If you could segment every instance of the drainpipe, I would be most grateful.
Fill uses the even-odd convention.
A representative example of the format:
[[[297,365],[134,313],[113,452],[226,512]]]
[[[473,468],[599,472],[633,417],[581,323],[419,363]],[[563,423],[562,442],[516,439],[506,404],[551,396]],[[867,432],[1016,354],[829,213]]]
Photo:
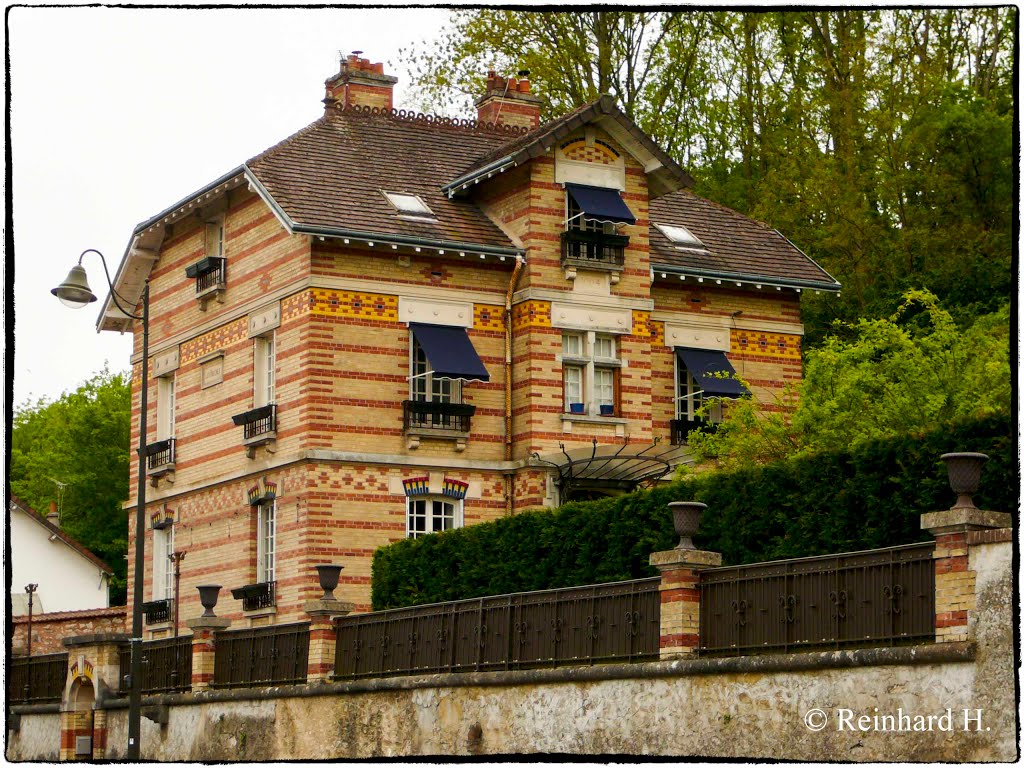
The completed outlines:
[[[516,254],[516,263],[511,277],[506,295],[505,308],[505,452],[505,461],[511,461],[513,440],[512,425],[512,297],[520,274],[525,264],[525,260],[522,255]],[[514,488],[514,478],[512,474],[505,474],[506,515],[511,516],[514,512],[513,492]]]

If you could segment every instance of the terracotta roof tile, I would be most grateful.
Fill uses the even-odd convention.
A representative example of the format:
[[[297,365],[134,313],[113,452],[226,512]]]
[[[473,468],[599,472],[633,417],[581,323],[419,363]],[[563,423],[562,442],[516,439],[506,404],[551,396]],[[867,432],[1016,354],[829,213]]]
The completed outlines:
[[[652,266],[683,270],[687,269],[784,281],[794,281],[820,284],[824,288],[838,289],[838,282],[779,233],[768,226],[726,207],[700,197],[686,190],[680,190],[650,201],[650,245]],[[678,248],[654,224],[683,225],[705,245],[708,253]]]
[[[471,200],[451,200],[441,190],[442,185],[471,159],[508,140],[510,134],[399,116],[395,113],[371,113],[350,109],[334,111],[247,163],[254,175],[295,223],[313,227],[340,228],[374,233],[511,248],[514,244]],[[421,198],[437,216],[436,224],[401,219],[381,191],[415,194]]]

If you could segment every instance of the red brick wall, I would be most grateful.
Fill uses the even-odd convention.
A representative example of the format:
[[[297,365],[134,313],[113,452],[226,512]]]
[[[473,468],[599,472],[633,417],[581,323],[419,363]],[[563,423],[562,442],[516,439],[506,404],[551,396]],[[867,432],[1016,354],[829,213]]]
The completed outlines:
[[[78,611],[46,613],[34,615],[32,619],[32,654],[36,655],[61,652],[65,650],[61,641],[65,638],[79,635],[109,633],[124,633],[128,631],[127,609],[124,605],[116,607]],[[15,655],[25,654],[27,647],[28,616],[13,617],[13,626],[12,647]]]

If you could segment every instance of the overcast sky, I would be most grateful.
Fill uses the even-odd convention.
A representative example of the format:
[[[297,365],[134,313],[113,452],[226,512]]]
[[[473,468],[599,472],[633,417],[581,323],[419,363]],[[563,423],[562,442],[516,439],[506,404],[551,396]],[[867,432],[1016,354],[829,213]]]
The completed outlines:
[[[95,332],[100,302],[76,311],[65,308],[48,291],[61,282],[82,251],[92,247],[105,253],[113,276],[136,225],[323,115],[324,80],[338,70],[339,53],[362,49],[364,58],[386,62],[385,71],[399,77],[394,104],[406,107],[407,70],[397,50],[439,36],[449,12],[435,9],[182,9],[41,7],[12,9],[9,16],[12,182],[14,255],[7,254],[5,279],[14,282],[15,343],[13,406],[44,396],[51,400],[76,387],[108,363],[112,371],[129,368],[130,338],[113,332]],[[102,298],[107,291],[99,258],[89,255],[83,261],[93,291]]]

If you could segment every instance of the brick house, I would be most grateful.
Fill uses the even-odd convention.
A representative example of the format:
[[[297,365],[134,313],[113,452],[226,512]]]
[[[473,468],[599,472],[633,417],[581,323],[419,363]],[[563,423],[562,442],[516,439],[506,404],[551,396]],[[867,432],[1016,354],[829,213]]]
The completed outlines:
[[[218,613],[243,626],[302,620],[301,604],[320,595],[314,564],[344,564],[337,596],[368,610],[371,557],[376,548],[407,536],[485,521],[563,500],[626,490],[666,473],[685,456],[686,435],[702,398],[743,395],[741,383],[708,374],[735,371],[762,400],[801,377],[800,292],[839,290],[836,281],[775,230],[690,193],[691,177],[605,97],[544,125],[528,81],[489,76],[476,122],[427,117],[392,109],[393,78],[378,65],[351,55],[327,82],[324,117],[136,227],[115,278],[116,291],[136,301],[149,280],[151,303],[148,462],[147,637],[165,635],[173,583],[165,554],[181,549],[181,615],[197,615],[199,583],[224,585]],[[134,424],[138,428],[141,330],[107,299],[98,321],[99,329],[135,333]]]

